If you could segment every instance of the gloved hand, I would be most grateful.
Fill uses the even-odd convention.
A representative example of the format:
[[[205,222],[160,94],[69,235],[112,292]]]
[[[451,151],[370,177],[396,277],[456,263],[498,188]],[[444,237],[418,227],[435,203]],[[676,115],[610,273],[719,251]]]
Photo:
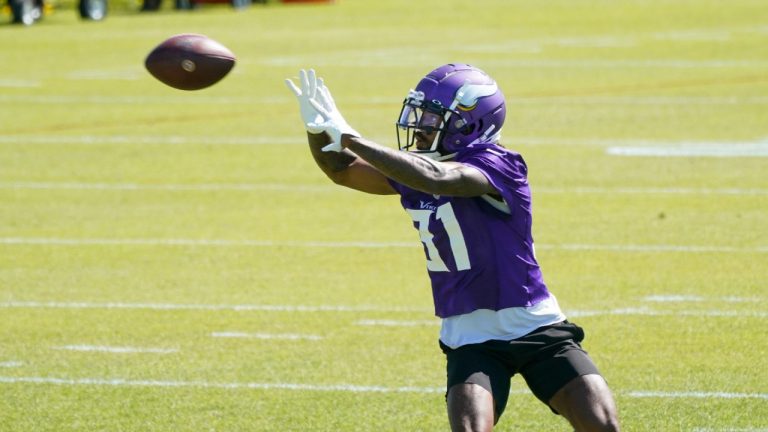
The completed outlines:
[[[323,87],[322,79],[318,79],[314,70],[310,68],[308,72],[301,68],[300,73],[299,82],[301,88],[297,87],[290,78],[286,78],[285,82],[287,86],[295,95],[299,103],[301,117],[307,131],[313,134],[318,134],[322,133],[324,129],[309,126],[312,124],[322,123],[323,119],[317,111],[312,106],[309,101],[316,96],[318,87]]]
[[[316,90],[315,97],[309,99],[311,105],[322,118],[320,122],[315,122],[307,125],[307,128],[319,129],[327,133],[331,139],[331,143],[323,147],[321,151],[330,152],[328,151],[340,152],[344,149],[341,145],[341,135],[348,134],[360,138],[360,134],[349,125],[337,108],[334,100],[330,92],[326,86],[322,83]]]

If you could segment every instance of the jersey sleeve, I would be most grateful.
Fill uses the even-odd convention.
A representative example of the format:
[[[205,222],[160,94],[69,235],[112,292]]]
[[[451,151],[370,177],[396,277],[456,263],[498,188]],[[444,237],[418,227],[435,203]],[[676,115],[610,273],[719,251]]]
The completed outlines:
[[[388,177],[386,177],[387,182],[391,185],[398,195],[403,195],[404,192],[406,188],[405,186]]]
[[[530,201],[530,191],[527,178],[527,166],[521,155],[504,149],[487,148],[469,156],[461,162],[477,169],[482,172],[501,196],[507,206],[511,208],[515,205],[525,204],[526,208]]]

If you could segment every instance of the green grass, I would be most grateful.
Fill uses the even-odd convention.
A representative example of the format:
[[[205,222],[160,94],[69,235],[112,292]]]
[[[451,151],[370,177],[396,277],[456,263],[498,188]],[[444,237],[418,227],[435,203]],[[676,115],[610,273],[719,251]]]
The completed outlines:
[[[461,60],[481,66],[495,77],[509,99],[504,141],[527,158],[534,195],[534,233],[546,280],[567,313],[588,332],[585,345],[613,387],[626,431],[768,431],[768,345],[762,326],[768,307],[768,159],[764,157],[625,157],[608,154],[609,147],[660,147],[696,143],[711,146],[754,144],[764,155],[768,130],[768,31],[764,1],[537,1],[483,0],[455,4],[434,0],[354,1],[317,6],[270,3],[235,12],[225,5],[206,5],[190,13],[173,11],[168,0],[159,13],[140,14],[134,2],[113,2],[105,22],[81,22],[71,1],[58,2],[44,20],[30,27],[0,25],[5,42],[0,62],[0,431],[431,431],[448,429],[443,398],[444,367],[419,240],[396,198],[366,196],[336,188],[318,171],[307,150],[296,104],[282,80],[312,66],[325,78],[343,112],[355,129],[385,144],[394,145],[394,122],[404,95],[431,68]],[[239,64],[224,81],[206,90],[185,93],[163,86],[142,69],[146,53],[169,35],[186,32],[205,33],[236,52]],[[519,377],[498,431],[569,430],[566,423],[529,395]],[[65,350],[70,345],[154,348],[164,353],[109,353]],[[313,336],[320,340],[239,339],[211,337],[218,332]],[[373,319],[420,323],[410,327],[361,325]],[[418,388],[415,392],[350,391],[344,388]],[[337,242],[385,243],[385,247],[330,247]]]

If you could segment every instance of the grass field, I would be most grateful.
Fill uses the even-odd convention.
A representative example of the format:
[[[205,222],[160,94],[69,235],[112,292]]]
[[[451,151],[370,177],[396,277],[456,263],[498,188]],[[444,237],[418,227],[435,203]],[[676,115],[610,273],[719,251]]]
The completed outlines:
[[[0,77],[0,431],[447,431],[443,394],[444,361],[436,343],[438,330],[418,237],[395,197],[364,196],[332,186],[309,156],[295,101],[281,80],[311,66],[325,78],[348,122],[365,135],[394,146],[394,123],[407,90],[432,68],[451,61],[470,62],[493,74],[509,99],[504,143],[527,157],[534,196],[534,234],[546,281],[571,319],[587,329],[585,345],[614,389],[625,431],[768,432],[768,209],[768,8],[764,0],[607,0],[343,1],[326,5],[258,5],[238,12],[219,4],[189,12],[172,11],[167,0],[164,11],[141,15],[130,5],[116,2],[104,22],[80,22],[71,3],[59,3],[45,20],[28,28],[1,24]],[[144,55],[167,36],[185,32],[205,33],[234,50],[240,62],[223,82],[200,92],[182,92],[161,85],[143,70]],[[534,399],[518,377],[498,431],[568,431],[567,424]]]

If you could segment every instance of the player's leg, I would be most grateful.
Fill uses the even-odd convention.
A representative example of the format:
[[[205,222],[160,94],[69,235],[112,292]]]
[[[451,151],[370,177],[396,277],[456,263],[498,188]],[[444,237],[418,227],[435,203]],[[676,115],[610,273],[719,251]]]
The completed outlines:
[[[447,407],[450,426],[452,431],[466,431],[481,432],[492,431],[495,419],[492,394],[487,390],[478,384],[466,383],[453,385],[448,391],[447,398]]]
[[[517,343],[524,342],[536,347],[534,351],[527,353],[530,357],[520,372],[537,398],[549,405],[553,412],[563,415],[577,431],[618,431],[619,427],[616,406],[608,386],[592,360],[579,344],[585,336],[582,328],[568,321],[543,327],[513,342]]]
[[[569,421],[576,431],[616,431],[620,430],[616,405],[611,392],[602,376],[595,374],[590,374],[574,378],[563,387],[550,399],[549,404],[551,408],[559,413]]]
[[[446,397],[448,416],[452,431],[491,431],[503,412],[508,398],[511,375],[500,361],[491,354],[492,348],[487,346],[490,342],[485,344],[472,344],[453,349],[441,344],[441,348],[446,355],[447,363],[447,389]]]

